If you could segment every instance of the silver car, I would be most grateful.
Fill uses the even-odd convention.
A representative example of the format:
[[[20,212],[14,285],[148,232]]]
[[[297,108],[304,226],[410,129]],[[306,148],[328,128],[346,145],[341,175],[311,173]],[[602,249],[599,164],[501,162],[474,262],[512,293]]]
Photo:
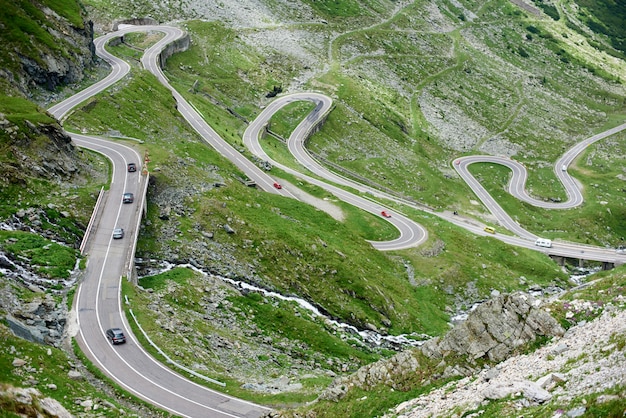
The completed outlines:
[[[124,229],[122,228],[115,228],[113,231],[113,239],[120,239],[124,237]]]

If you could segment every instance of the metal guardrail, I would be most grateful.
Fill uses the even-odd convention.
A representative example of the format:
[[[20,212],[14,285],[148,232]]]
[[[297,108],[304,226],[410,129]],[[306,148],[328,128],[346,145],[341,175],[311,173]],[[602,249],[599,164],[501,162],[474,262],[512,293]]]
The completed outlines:
[[[142,333],[144,337],[157,352],[164,357],[167,363],[171,364],[188,373],[194,376],[202,379],[211,383],[224,387],[226,386],[226,384],[203,375],[180,364],[173,360],[154,343],[143,329],[139,323],[131,308],[129,312],[133,319],[136,325]],[[129,302],[126,298],[126,303],[129,304]]]
[[[135,257],[138,237],[140,229],[141,222],[143,216],[147,216],[147,191],[149,183],[149,173],[146,173],[143,182],[144,180],[143,190],[141,194],[141,202],[137,206],[140,213],[137,219],[137,222],[135,230],[135,235],[132,241],[133,242],[130,253],[127,260],[128,265],[127,272],[127,279],[132,283],[136,285],[136,274],[134,266],[135,264]]]
[[[84,250],[91,234],[91,230],[98,213],[102,199],[104,195],[104,187],[102,187],[95,205],[89,222],[86,229],[85,234],[79,248],[81,255],[84,255]]]

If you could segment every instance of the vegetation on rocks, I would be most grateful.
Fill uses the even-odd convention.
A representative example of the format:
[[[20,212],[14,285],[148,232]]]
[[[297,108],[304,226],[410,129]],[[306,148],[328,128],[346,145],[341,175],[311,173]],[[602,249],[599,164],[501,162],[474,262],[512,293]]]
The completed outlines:
[[[0,384],[0,415],[4,417],[31,416],[50,418],[78,416],[88,418],[95,417],[118,417],[122,415],[133,417],[153,417],[166,416],[147,407],[134,405],[122,396],[103,384],[84,368],[78,360],[66,350],[35,343],[16,337],[3,322],[0,326],[0,347],[2,354],[0,369],[2,380]]]
[[[421,347],[366,366],[354,374],[338,378],[320,396],[316,402],[294,410],[271,413],[267,417],[358,417],[362,416],[419,417],[478,414],[489,417],[517,417],[521,411],[532,416],[549,417],[578,413],[585,416],[622,416],[625,390],[622,369],[624,365],[624,320],[626,308],[623,292],[625,277],[623,268],[601,274],[597,280],[579,290],[568,292],[549,302],[540,302],[527,295],[496,296],[469,315],[468,321],[458,325],[443,338],[431,340]],[[528,326],[536,327],[537,334],[524,331]],[[503,354],[501,350],[506,344],[508,352],[501,358],[491,358]],[[562,319],[563,329],[551,315]]]
[[[83,79],[85,69],[93,64],[93,47],[91,43],[93,36],[93,30],[80,3],[73,0],[19,0],[4,3],[0,11],[0,20],[3,24],[2,36],[3,49],[0,55],[0,85],[4,94],[16,92],[23,96],[31,97],[38,94],[38,88],[53,90],[59,86],[78,82]]]

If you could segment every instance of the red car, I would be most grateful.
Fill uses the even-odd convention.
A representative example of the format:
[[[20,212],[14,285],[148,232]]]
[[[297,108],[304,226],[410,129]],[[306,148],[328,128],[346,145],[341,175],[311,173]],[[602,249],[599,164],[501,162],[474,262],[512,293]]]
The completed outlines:
[[[382,210],[381,215],[386,218],[390,218],[391,216],[392,215],[386,212],[387,211],[383,211]]]
[[[273,186],[277,189],[282,189],[282,187],[279,183],[275,182],[274,182]]]

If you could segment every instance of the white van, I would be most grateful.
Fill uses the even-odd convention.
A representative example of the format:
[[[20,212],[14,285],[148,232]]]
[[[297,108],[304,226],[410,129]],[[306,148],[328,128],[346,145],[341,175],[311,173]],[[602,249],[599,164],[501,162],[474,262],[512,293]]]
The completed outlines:
[[[537,246],[551,248],[552,246],[552,241],[548,239],[539,238],[535,241],[535,245]]]
[[[561,170],[563,171],[567,171],[567,166],[566,165],[562,165]]]

